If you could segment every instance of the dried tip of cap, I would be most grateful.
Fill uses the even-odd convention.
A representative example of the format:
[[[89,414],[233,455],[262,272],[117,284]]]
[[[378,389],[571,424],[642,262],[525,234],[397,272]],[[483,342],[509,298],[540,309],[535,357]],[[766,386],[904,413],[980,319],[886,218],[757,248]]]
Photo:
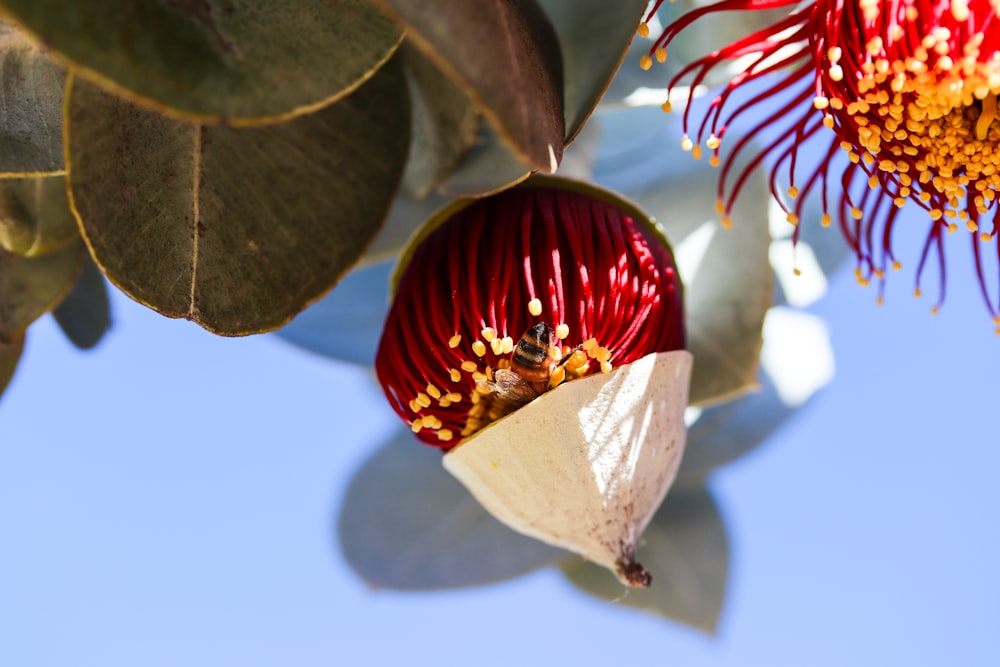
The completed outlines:
[[[630,556],[621,558],[616,564],[616,573],[620,581],[631,588],[647,588],[650,584],[652,579],[651,575],[646,568],[634,560],[634,557]]]

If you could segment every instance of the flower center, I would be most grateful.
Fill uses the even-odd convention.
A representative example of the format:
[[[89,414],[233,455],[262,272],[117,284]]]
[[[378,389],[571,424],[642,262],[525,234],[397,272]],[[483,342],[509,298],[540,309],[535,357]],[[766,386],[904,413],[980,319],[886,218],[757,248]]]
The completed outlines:
[[[450,350],[465,349],[466,356],[457,367],[449,368],[449,380],[459,386],[472,387],[471,391],[449,391],[430,383],[409,401],[409,408],[415,414],[410,423],[414,434],[426,429],[435,431],[439,440],[446,443],[457,437],[452,429],[446,428],[437,416],[425,412],[425,408],[446,408],[465,401],[470,405],[467,418],[459,436],[465,438],[515,410],[543,393],[564,383],[597,372],[609,373],[613,368],[611,351],[592,337],[574,347],[565,342],[570,334],[569,326],[563,322],[553,329],[541,322],[524,332],[518,341],[507,335],[502,336],[492,327],[484,327],[475,339],[465,347],[461,334],[455,334],[447,341],[442,341]],[[541,302],[536,299],[529,303],[530,314],[536,317],[541,314]]]
[[[958,229],[954,219],[964,220],[969,231],[978,231],[977,222],[969,217],[969,202],[980,216],[991,207],[1000,184],[1000,123],[995,123],[1000,92],[1000,53],[980,61],[984,34],[979,31],[959,39],[948,27],[935,27],[912,47],[918,13],[911,11],[888,31],[886,44],[881,37],[872,37],[865,45],[865,54],[855,77],[845,77],[840,61],[844,55],[838,46],[828,49],[829,64],[823,76],[831,97],[817,97],[814,106],[827,112],[826,125],[833,126],[834,115],[839,122],[844,147],[853,163],[862,160],[869,169],[871,188],[884,188],[893,196],[895,205],[901,208],[909,198],[919,202],[933,220],[946,219],[949,232]],[[985,232],[980,237],[985,241],[992,237]]]

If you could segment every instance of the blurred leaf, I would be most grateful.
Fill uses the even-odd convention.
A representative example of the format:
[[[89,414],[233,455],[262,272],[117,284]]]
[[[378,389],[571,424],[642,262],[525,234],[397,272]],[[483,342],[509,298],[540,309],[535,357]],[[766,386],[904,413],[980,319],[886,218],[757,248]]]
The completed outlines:
[[[544,14],[533,0],[374,0],[375,4],[408,27],[407,37],[463,89],[525,165],[554,171],[561,157],[565,135],[562,96],[562,64],[556,35]]]
[[[617,0],[613,3],[606,0],[538,0],[552,23],[559,40],[564,68],[564,93],[566,139],[571,140],[576,136],[602,96],[622,61],[646,7],[648,0]]]
[[[242,120],[278,119],[313,109],[349,93],[387,59],[401,39],[402,29],[375,10],[366,0],[299,0],[295,2],[250,2],[243,0],[92,0],[2,0],[0,6],[45,44],[80,66],[84,74],[98,79],[118,92],[155,109],[169,108],[187,117],[233,123]]]
[[[488,583],[523,574],[566,557],[565,552],[514,532],[489,515],[442,466],[440,450],[419,443],[408,430],[403,430],[373,455],[356,474],[348,489],[341,508],[338,525],[341,549],[350,566],[372,586],[409,590],[459,587]]]
[[[53,308],[67,293],[81,270],[84,248],[82,242],[75,242],[58,251],[36,258],[25,258],[0,249],[0,340],[9,340],[23,332],[30,323]]]
[[[710,632],[715,630],[724,600],[728,573],[729,550],[724,525],[715,502],[707,490],[703,488],[694,493],[679,495],[671,491],[644,534],[644,543],[637,552],[637,560],[646,566],[653,578],[650,588],[627,590],[602,567],[580,560],[564,565],[562,569],[570,581],[585,592],[605,600],[644,610]]]
[[[833,379],[835,366],[829,334],[824,322],[816,316],[799,310],[779,306],[770,308],[765,321],[758,390],[723,404],[704,409],[689,428],[684,460],[673,488],[676,492],[700,488],[709,474],[717,467],[743,455],[766,440],[794,411],[807,403]]]
[[[432,192],[422,199],[415,198],[400,190],[391,206],[385,223],[365,253],[364,260],[370,262],[379,262],[396,256],[420,225],[435,212],[450,202],[450,199]]]
[[[471,147],[457,167],[439,187],[440,191],[446,195],[458,198],[463,197],[481,197],[498,192],[514,185],[528,178],[533,172],[518,160],[507,146],[490,127],[482,125]]]
[[[763,442],[790,416],[795,409],[781,401],[774,384],[763,371],[759,377],[760,389],[728,402],[704,409],[694,424],[689,427],[685,455],[673,490],[682,493],[702,486],[706,478],[714,469],[739,457]]]
[[[772,273],[768,258],[770,238],[768,223],[769,192],[763,175],[756,171],[747,182],[731,216],[738,222],[732,229],[722,229],[714,211],[716,172],[704,162],[696,162],[676,147],[677,159],[689,160],[686,172],[674,174],[662,184],[625,193],[663,224],[668,240],[673,244],[684,286],[687,317],[688,349],[696,356],[690,391],[690,403],[695,404],[718,401],[755,387],[764,317],[773,297]]]
[[[772,274],[768,260],[769,241],[766,188],[763,175],[758,172],[751,177],[745,192],[734,208],[733,217],[740,222],[727,230],[712,221],[692,234],[711,234],[702,262],[693,274],[684,277],[687,313],[688,348],[696,357],[690,392],[690,404],[701,404],[719,401],[755,387],[764,316],[771,303],[773,291]]]
[[[413,116],[413,143],[403,183],[405,190],[417,198],[423,198],[452,171],[472,144],[479,125],[479,117],[467,95],[407,41],[402,47]]]
[[[685,66],[757,30],[773,25],[780,17],[787,16],[790,10],[786,5],[777,9],[756,9],[752,11],[722,11],[696,21],[680,32],[667,49],[668,57],[664,63],[655,62],[649,70],[642,70],[639,64],[642,55],[648,55],[651,47],[661,33],[654,28],[647,39],[638,38],[633,41],[620,70],[608,90],[605,101],[612,105],[620,104],[639,88],[663,89],[664,95],[655,101],[656,108],[665,100],[665,89],[671,79]],[[697,6],[712,4],[716,0],[677,0],[663,3],[657,13],[660,22],[664,27]],[[737,63],[725,63],[712,69],[700,84],[712,87],[728,84],[741,66]]]
[[[0,21],[0,70],[4,74],[0,79],[0,172],[7,174],[36,174],[63,170],[62,131],[62,115],[65,81],[65,71],[39,50],[37,45],[12,25]]]
[[[0,340],[0,395],[2,395],[13,376],[23,350],[25,339],[25,332],[20,332],[12,337],[9,341]]]
[[[333,291],[304,311],[277,333],[288,341],[320,354],[370,367],[374,365],[375,355],[388,309],[389,279],[395,261],[385,261],[377,264],[356,269],[347,274]]]
[[[357,259],[380,228],[401,176],[409,140],[409,115],[405,82],[396,58],[349,97],[319,111],[278,125],[240,129],[179,122],[139,108],[79,79],[72,80],[68,113],[69,175],[74,203],[96,260],[110,279],[132,297],[170,317],[185,317],[216,333],[238,335],[276,329],[327,291]]]
[[[16,254],[28,257],[39,256],[63,247],[72,240],[79,238],[79,232],[76,221],[70,209],[66,191],[66,179],[64,175],[44,176],[0,179],[0,247]]]
[[[90,349],[98,343],[110,326],[110,308],[105,279],[88,254],[85,258],[80,276],[67,296],[53,311],[54,318],[68,339],[77,347],[83,349]]]

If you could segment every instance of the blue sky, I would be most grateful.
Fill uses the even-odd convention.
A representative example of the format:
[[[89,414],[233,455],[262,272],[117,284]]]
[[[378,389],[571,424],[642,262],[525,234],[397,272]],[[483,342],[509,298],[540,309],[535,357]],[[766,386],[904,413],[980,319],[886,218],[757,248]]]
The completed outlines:
[[[947,305],[940,316],[928,315],[929,302],[909,297],[908,275],[895,274],[886,306],[875,307],[873,293],[855,286],[848,267],[837,274],[827,296],[810,309],[829,320],[837,363],[836,381],[757,450],[718,471],[712,480],[729,532],[732,554],[728,595],[716,637],[576,592],[553,569],[481,588],[429,593],[370,591],[339,556],[333,526],[341,497],[355,469],[395,431],[395,419],[366,371],[304,352],[271,335],[222,340],[186,322],[165,320],[116,293],[113,329],[97,350],[84,354],[71,348],[48,317],[31,328],[28,350],[0,409],[0,665],[23,667],[77,666],[410,664],[481,665],[580,663],[715,665],[994,665],[1000,653],[1000,530],[995,380],[1000,374],[1000,340],[989,325],[961,248],[953,252]]]

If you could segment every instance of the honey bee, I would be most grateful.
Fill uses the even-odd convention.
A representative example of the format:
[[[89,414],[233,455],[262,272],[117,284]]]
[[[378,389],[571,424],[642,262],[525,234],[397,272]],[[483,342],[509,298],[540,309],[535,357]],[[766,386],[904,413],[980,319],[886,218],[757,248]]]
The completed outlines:
[[[476,383],[489,390],[497,400],[513,410],[524,405],[549,389],[550,378],[558,363],[549,353],[550,348],[558,345],[558,339],[553,329],[542,321],[525,331],[514,349],[510,369],[493,369],[493,380],[481,378]]]

